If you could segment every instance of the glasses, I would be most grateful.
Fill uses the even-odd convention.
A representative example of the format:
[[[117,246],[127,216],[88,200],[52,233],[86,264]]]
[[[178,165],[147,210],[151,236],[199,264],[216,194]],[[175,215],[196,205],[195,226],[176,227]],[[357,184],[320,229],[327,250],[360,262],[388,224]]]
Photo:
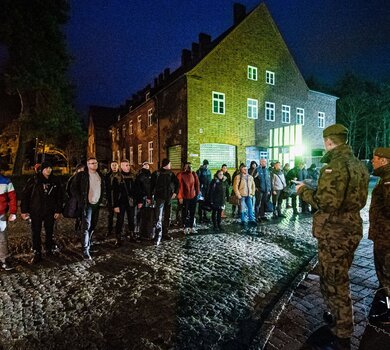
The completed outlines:
[[[91,162],[87,164],[93,165],[97,165],[99,163],[97,162]]]

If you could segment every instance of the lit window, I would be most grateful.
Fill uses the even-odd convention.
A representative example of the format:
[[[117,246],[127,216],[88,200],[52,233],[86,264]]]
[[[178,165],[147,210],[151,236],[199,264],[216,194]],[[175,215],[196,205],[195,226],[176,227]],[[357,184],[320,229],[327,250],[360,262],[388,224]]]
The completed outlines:
[[[126,159],[126,150],[124,147],[122,150],[122,159]]]
[[[296,111],[296,124],[299,124],[304,125],[304,109],[302,108],[297,108]]]
[[[153,164],[153,141],[149,141],[151,142],[148,142],[148,162],[151,164]]]
[[[290,123],[290,106],[286,105],[282,105],[282,123]]]
[[[115,151],[113,151],[112,154],[112,161],[115,161]]]
[[[318,112],[318,127],[321,128],[325,128],[325,113],[323,112]]]
[[[124,123],[122,126],[122,137],[125,138],[126,136],[126,126]]]
[[[133,122],[131,121],[129,121],[129,135],[132,135],[133,133]]]
[[[119,141],[120,137],[119,128],[117,128],[116,131],[116,140]]]
[[[140,115],[137,117],[138,129],[138,130],[142,130],[142,115]]]
[[[275,73],[270,71],[266,71],[266,83],[271,85],[275,85]]]
[[[265,120],[268,121],[275,121],[275,103],[269,102],[265,102]]]
[[[213,112],[215,114],[225,114],[225,95],[224,93],[216,92],[212,92],[212,96]]]
[[[248,78],[249,80],[253,80],[257,81],[258,71],[257,67],[249,66],[248,64]]]
[[[134,157],[133,148],[132,145],[129,149],[129,161],[130,165],[134,165]]]
[[[152,126],[152,121],[153,109],[149,109],[148,112],[148,127]]]
[[[142,164],[142,144],[139,144],[138,147],[138,164]]]
[[[247,101],[247,117],[251,119],[257,119],[258,117],[258,100],[248,98]]]

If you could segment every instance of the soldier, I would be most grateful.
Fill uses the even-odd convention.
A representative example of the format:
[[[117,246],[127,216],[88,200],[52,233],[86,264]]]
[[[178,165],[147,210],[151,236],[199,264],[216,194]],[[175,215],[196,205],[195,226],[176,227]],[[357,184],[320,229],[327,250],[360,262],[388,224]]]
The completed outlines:
[[[365,205],[367,200],[369,176],[367,169],[353,154],[351,148],[347,145],[348,129],[339,123],[330,126],[323,131],[324,144],[327,152],[320,162],[328,164],[321,169],[317,190],[315,191],[302,184],[297,185],[297,191],[301,198],[318,210],[314,216],[313,223],[313,235],[318,239],[318,251],[320,274],[321,290],[330,312],[324,312],[324,319],[331,325],[332,335],[328,340],[328,344],[316,345],[315,349],[349,349],[351,336],[353,331],[353,319],[348,272],[352,263],[354,253],[362,237],[362,220],[360,216],[360,211]]]
[[[380,292],[386,299],[385,305],[389,305],[390,287],[390,148],[377,148],[374,152],[372,162],[374,170],[374,175],[379,176],[380,180],[373,190],[369,215],[370,223],[369,234],[368,238],[374,241],[374,258],[376,271],[380,286],[379,287],[384,289]],[[390,323],[390,311],[388,307],[385,312],[370,316],[370,321],[376,324],[380,324],[384,325]]]

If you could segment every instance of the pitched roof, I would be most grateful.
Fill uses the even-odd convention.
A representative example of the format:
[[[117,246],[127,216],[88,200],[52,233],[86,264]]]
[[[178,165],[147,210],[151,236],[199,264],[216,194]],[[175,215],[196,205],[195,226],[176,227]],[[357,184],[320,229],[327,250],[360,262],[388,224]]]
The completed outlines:
[[[89,107],[88,117],[89,121],[92,117],[95,127],[102,127],[107,128],[111,125],[116,121],[117,121],[118,115],[120,114],[120,110],[119,108],[115,108],[100,106],[93,105]]]

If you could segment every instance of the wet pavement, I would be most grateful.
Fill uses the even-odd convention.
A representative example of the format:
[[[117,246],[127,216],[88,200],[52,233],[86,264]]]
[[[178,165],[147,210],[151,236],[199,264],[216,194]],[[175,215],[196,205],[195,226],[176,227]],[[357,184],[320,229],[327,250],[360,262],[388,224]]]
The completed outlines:
[[[79,238],[73,231],[73,220],[61,219],[56,230],[56,240],[61,249],[58,256],[47,258],[40,264],[35,266],[28,265],[31,246],[28,223],[19,221],[10,225],[9,233],[11,248],[16,254],[17,270],[10,273],[0,272],[0,344],[5,349],[244,349],[257,346],[259,334],[264,321],[269,317],[275,305],[294,279],[309,264],[316,252],[316,243],[311,234],[311,216],[294,217],[289,208],[286,219],[264,223],[253,229],[242,229],[237,219],[224,219],[224,233],[215,233],[206,226],[199,226],[197,234],[185,236],[182,230],[171,229],[172,240],[163,241],[159,247],[146,242],[126,242],[124,246],[116,249],[113,237],[105,238],[106,212],[102,211],[99,225],[96,232],[93,258],[92,262],[82,260]]]

